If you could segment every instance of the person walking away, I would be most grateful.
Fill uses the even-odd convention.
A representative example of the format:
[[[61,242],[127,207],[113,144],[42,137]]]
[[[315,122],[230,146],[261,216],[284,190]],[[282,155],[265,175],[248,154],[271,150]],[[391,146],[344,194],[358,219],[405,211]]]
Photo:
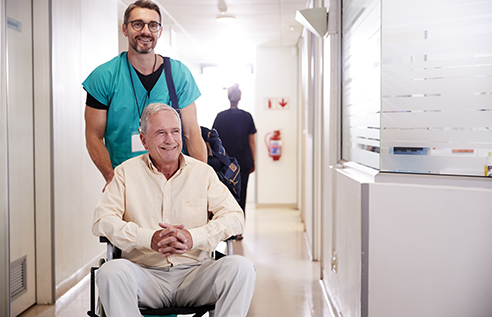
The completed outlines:
[[[216,117],[213,124],[213,128],[217,130],[222,141],[223,146],[229,155],[235,157],[238,161],[241,171],[241,190],[239,204],[245,214],[246,209],[247,187],[250,173],[254,172],[255,168],[256,147],[255,136],[257,132],[254,121],[250,113],[244,110],[238,108],[238,104],[241,99],[241,91],[237,83],[228,89],[228,98],[230,102],[230,108],[219,113]],[[242,235],[238,235],[237,239],[243,239]]]

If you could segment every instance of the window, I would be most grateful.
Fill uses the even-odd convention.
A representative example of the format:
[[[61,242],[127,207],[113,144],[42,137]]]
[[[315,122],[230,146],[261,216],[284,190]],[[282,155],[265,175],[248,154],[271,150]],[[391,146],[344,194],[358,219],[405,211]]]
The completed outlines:
[[[387,172],[401,172],[483,176],[486,157],[492,150],[492,13],[492,1],[462,0],[407,1],[403,0],[357,1],[343,1],[342,21],[343,95],[343,147],[342,158]]]

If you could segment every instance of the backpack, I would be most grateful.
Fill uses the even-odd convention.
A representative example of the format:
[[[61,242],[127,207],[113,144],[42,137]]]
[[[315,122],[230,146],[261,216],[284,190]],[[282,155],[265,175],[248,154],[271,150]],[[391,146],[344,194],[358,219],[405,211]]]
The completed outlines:
[[[202,137],[207,145],[208,155],[208,163],[216,172],[220,181],[226,185],[235,198],[239,201],[241,184],[240,179],[240,167],[236,158],[234,157],[230,157],[223,146],[217,130],[208,128],[201,126]]]
[[[225,184],[237,201],[239,201],[241,184],[240,179],[240,167],[236,158],[229,156],[226,152],[218,133],[215,129],[211,130],[205,127],[201,127],[202,137],[207,145],[208,157],[208,163],[215,171],[220,181]],[[164,57],[164,70],[171,101],[171,106],[180,114],[175,87],[172,77],[170,60],[169,57]],[[183,128],[182,130],[183,150],[185,154],[188,154],[183,133]]]

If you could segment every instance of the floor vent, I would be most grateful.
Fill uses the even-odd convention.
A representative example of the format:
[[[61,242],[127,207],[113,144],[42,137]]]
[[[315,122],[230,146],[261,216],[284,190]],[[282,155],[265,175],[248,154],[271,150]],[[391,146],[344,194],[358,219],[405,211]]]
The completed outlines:
[[[24,257],[18,259],[11,263],[10,279],[11,297],[11,301],[18,297],[22,294],[27,291],[27,287],[26,274],[27,271],[26,266],[26,256],[22,256]]]

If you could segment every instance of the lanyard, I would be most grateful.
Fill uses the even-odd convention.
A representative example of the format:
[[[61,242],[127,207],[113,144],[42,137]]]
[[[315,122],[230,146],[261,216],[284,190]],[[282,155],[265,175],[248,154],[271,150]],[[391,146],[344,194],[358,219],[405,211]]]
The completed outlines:
[[[127,61],[129,72],[130,77],[134,95],[135,102],[137,110],[137,112],[139,116],[139,127],[141,123],[142,122],[140,122],[143,110],[147,101],[150,97],[150,90],[148,90],[146,95],[144,97],[143,104],[142,102],[142,107],[139,107],[139,105],[134,84],[129,61],[128,56],[127,57]],[[151,82],[152,80],[154,75],[157,58],[157,55],[154,55],[155,57],[152,73],[151,78]]]

